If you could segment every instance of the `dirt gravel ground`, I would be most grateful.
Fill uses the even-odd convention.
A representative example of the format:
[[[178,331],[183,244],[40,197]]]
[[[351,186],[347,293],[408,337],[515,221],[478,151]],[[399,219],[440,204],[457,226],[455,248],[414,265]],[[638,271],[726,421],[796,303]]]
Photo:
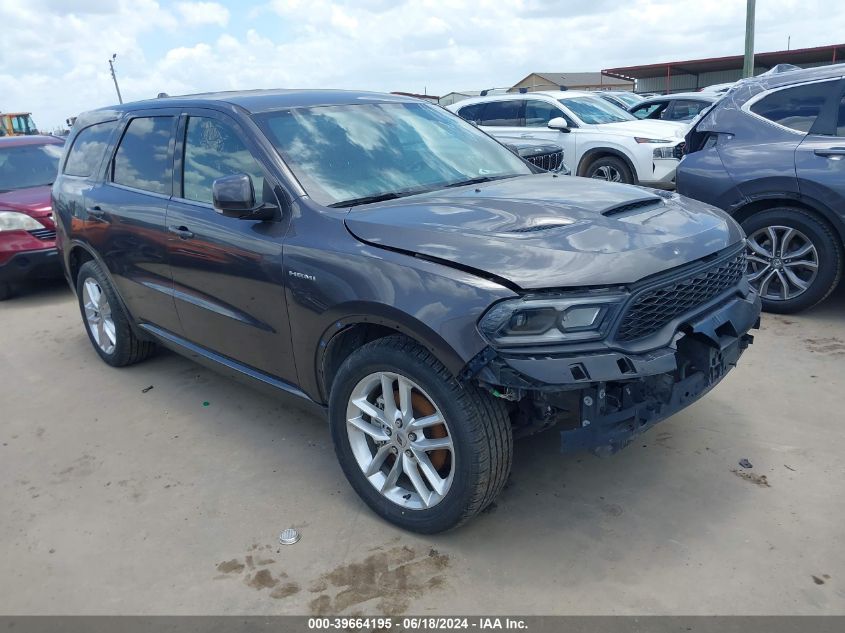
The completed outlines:
[[[138,366],[115,371],[99,361],[84,334],[75,302],[63,282],[42,286],[0,307],[0,614],[372,614],[845,614],[845,292],[800,317],[766,315],[756,342],[728,378],[702,401],[650,431],[628,449],[610,458],[560,455],[555,431],[517,442],[512,480],[494,507],[460,530],[431,538],[403,533],[375,517],[352,492],[336,463],[325,421],[285,400],[270,398],[166,351]],[[291,525],[301,530],[302,540],[294,546],[278,546],[278,532]]]

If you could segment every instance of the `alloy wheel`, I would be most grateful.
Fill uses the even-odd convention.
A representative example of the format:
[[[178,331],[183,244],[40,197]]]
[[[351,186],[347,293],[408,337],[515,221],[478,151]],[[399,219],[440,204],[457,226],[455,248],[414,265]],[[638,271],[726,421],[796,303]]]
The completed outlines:
[[[405,376],[390,372],[375,372],[358,381],[349,398],[347,408],[347,434],[353,454],[364,475],[373,487],[384,497],[398,505],[411,510],[423,510],[437,505],[449,491],[455,471],[455,452],[452,438],[443,414],[424,390]]]
[[[747,237],[747,253],[749,281],[761,297],[773,301],[784,301],[798,297],[810,287],[818,274],[819,260],[817,249],[810,239],[801,231],[791,227],[776,225],[759,229]]]
[[[106,354],[113,354],[116,344],[116,331],[111,309],[109,302],[96,279],[89,277],[83,282],[83,304],[85,312],[86,323],[92,337],[99,348]]]
[[[617,168],[611,165],[601,165],[594,170],[591,177],[595,179],[599,179],[614,182],[623,182],[622,174]]]

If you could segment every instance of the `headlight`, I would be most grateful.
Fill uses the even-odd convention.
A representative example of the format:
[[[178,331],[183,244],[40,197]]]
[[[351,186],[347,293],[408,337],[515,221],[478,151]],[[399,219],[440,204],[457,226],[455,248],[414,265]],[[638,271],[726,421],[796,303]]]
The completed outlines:
[[[567,298],[533,299],[518,299],[508,300],[495,305],[480,320],[479,329],[491,343],[499,345],[527,345],[591,340],[601,338],[625,297],[619,295],[587,296]]]
[[[635,142],[642,144],[665,144],[672,143],[672,140],[650,138],[640,137],[635,137]]]
[[[34,219],[26,214],[10,211],[0,211],[0,231],[26,230],[27,231],[41,229],[45,227]]]
[[[653,151],[653,157],[656,159],[671,159],[676,158],[675,153],[675,146],[670,146],[666,147],[655,148]]]

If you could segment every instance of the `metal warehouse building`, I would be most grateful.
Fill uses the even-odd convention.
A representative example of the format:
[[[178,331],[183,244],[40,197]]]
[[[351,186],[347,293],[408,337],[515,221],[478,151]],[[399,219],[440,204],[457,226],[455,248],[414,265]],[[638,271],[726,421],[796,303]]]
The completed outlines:
[[[636,81],[636,92],[660,92],[664,93],[694,91],[709,85],[732,82],[742,78],[743,55],[734,56],[670,62],[606,69],[601,71],[606,77]],[[839,44],[809,48],[759,53],[755,54],[755,75],[766,71],[778,64],[787,63],[802,67],[820,66],[845,61],[845,44]]]

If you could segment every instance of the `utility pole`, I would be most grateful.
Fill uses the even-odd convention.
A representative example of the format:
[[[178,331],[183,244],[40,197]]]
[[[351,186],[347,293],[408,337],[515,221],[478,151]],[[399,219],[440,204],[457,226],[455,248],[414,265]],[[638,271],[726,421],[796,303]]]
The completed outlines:
[[[108,61],[110,67],[112,79],[113,79],[119,102],[119,103],[123,104],[122,98],[116,77],[114,66],[114,61],[116,58],[116,52]]]
[[[754,42],[755,20],[755,0],[747,0],[746,28],[745,37],[745,46],[743,72],[743,78],[751,77],[754,73]]]

